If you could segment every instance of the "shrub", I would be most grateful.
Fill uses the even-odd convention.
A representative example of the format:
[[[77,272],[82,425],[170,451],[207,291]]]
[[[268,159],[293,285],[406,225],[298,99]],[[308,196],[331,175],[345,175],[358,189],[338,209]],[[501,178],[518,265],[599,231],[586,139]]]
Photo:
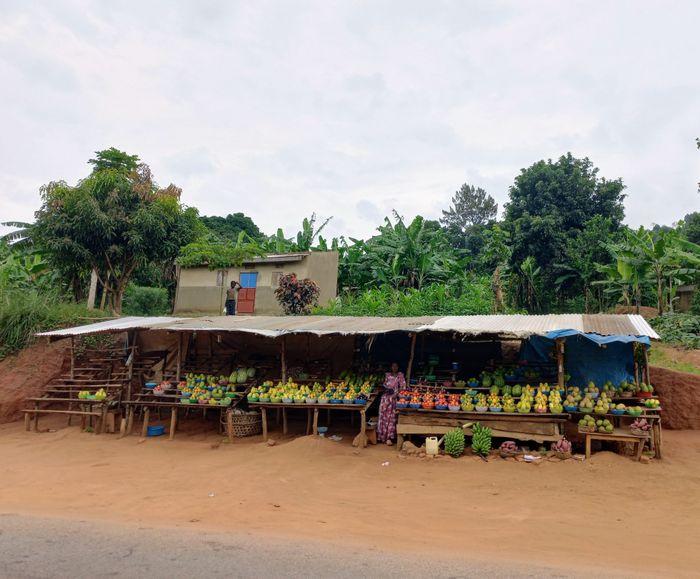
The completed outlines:
[[[170,313],[172,308],[170,302],[167,289],[156,287],[147,287],[130,284],[124,294],[123,307],[123,315],[150,316],[157,316]]]
[[[314,311],[314,313],[324,315],[404,317],[430,315],[465,315],[490,314],[493,310],[493,295],[488,278],[480,278],[456,288],[440,284],[431,284],[419,289],[398,290],[387,286],[367,290],[357,294],[346,294],[327,305]]]
[[[37,332],[45,331],[88,323],[99,317],[108,317],[108,313],[97,310],[89,310],[83,305],[72,303],[61,302],[58,296],[50,294],[40,294],[34,291],[6,291],[0,293],[0,358],[23,348],[33,342]]]
[[[679,345],[689,349],[700,348],[700,315],[688,314],[665,314],[650,320],[650,323],[660,336],[663,341]]]
[[[313,280],[307,279],[299,280],[295,274],[289,274],[281,276],[278,287],[275,291],[275,295],[278,301],[287,315],[293,315],[308,314],[313,306],[317,304],[320,291],[319,287]]]

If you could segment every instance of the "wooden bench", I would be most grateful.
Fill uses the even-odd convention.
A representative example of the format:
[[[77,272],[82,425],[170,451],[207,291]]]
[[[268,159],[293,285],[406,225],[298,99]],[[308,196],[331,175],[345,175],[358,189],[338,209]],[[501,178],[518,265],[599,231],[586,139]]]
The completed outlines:
[[[39,433],[38,424],[38,419],[40,414],[58,414],[70,416],[77,415],[84,417],[96,417],[99,423],[95,429],[95,433],[99,434],[104,427],[106,411],[84,411],[60,409],[42,409],[37,408],[33,409],[23,409],[22,411],[25,416],[25,431],[31,431],[31,420],[33,415],[34,421],[34,430]]]
[[[635,458],[638,462],[641,458],[645,442],[649,439],[649,436],[637,436],[630,433],[613,433],[609,434],[603,433],[585,433],[585,453],[586,459],[589,459],[591,454],[591,441],[595,440],[621,442],[636,444]]]
[[[497,413],[489,412],[484,413],[457,411],[453,412],[447,411],[416,409],[398,409],[397,432],[397,447],[400,452],[405,435],[443,435],[456,428],[462,428],[467,436],[472,434],[471,426],[464,425],[478,422],[487,427],[491,428],[493,437],[512,439],[526,441],[534,441],[541,444],[545,442],[555,442],[563,438],[563,425],[567,420],[568,414],[507,413],[501,412]]]

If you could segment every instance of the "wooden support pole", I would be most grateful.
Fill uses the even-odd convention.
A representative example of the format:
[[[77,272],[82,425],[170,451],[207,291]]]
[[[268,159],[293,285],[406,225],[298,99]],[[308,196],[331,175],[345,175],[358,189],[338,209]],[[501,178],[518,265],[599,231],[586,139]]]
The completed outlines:
[[[70,377],[74,379],[75,357],[74,340],[74,336],[71,336],[70,341]]]
[[[147,406],[144,411],[144,416],[143,420],[141,436],[142,438],[146,438],[148,430],[149,421],[150,413],[150,408]]]
[[[286,384],[287,376],[286,378],[287,373],[286,358],[286,337],[282,335],[281,342],[281,381]]]
[[[639,367],[637,352],[637,343],[633,341],[632,347],[634,366],[634,381],[636,386],[639,386],[640,382]]]
[[[649,362],[648,349],[643,345],[641,345],[644,357],[644,370],[646,378],[646,384],[651,384],[650,373]]]
[[[175,406],[171,410],[171,416],[169,436],[169,440],[173,440],[175,434],[177,422],[177,414],[178,410]]]
[[[262,431],[263,436],[263,440],[266,441],[268,440],[268,432],[267,413],[267,409],[263,406],[261,409]]]
[[[226,411],[226,426],[228,438],[230,443],[233,444],[234,440],[233,423],[233,414],[230,409]],[[265,422],[266,425],[266,419]]]
[[[563,389],[565,386],[564,356],[564,343],[563,339],[559,338],[555,342],[557,358],[557,362],[558,384],[559,389]]]
[[[176,380],[179,384],[180,380],[182,359],[182,333],[178,332],[177,336],[178,336],[177,350],[176,361]]]
[[[409,386],[412,372],[412,368],[415,352],[416,343],[417,337],[417,333],[413,333],[411,336],[410,352],[406,372],[406,384]]]

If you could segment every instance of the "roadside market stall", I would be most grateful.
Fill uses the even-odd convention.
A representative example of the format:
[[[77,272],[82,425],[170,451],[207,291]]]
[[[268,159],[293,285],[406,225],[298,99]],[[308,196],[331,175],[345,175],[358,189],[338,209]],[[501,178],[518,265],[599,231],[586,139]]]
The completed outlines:
[[[306,414],[306,432],[318,432],[319,415],[360,415],[360,432],[354,442],[366,445],[366,425],[381,391],[382,375],[396,361],[407,376],[406,390],[398,394],[398,436],[441,434],[460,426],[468,436],[474,423],[490,425],[494,437],[543,443],[580,433],[590,441],[598,437],[627,435],[634,422],[637,433],[661,455],[660,409],[649,382],[647,349],[656,334],[639,315],[570,315],[540,316],[503,315],[394,318],[306,316],[243,316],[151,319],[136,328],[132,323],[133,360],[146,351],[167,351],[159,373],[170,398],[156,398],[137,383],[122,404],[129,409],[123,429],[131,431],[135,410],[142,414],[146,423],[150,417],[149,407],[170,410],[172,437],[180,415],[186,417],[194,399],[185,387],[193,375],[215,379],[197,401],[206,400],[207,409],[220,408],[225,397],[212,395],[231,372],[253,367],[255,373],[236,397],[236,404],[261,413],[261,429],[267,437],[269,412],[276,413],[284,434],[288,431],[288,414]],[[596,416],[593,426],[583,418]]]

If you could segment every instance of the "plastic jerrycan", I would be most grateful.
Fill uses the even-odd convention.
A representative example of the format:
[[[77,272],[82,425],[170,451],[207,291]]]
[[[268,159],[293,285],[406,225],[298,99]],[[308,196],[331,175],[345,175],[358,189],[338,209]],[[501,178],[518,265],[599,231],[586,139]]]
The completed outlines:
[[[434,436],[426,437],[425,446],[426,444],[426,455],[438,455],[438,438]]]

